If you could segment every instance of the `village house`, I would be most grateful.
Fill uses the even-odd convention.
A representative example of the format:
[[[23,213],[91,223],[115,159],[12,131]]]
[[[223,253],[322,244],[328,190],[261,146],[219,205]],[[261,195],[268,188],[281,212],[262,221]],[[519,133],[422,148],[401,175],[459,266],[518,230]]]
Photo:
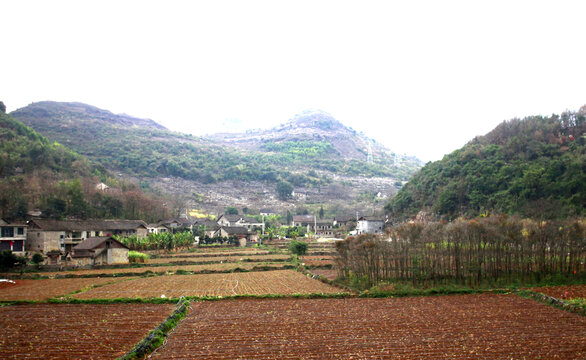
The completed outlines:
[[[159,221],[157,224],[166,226],[168,229],[174,232],[177,230],[183,229],[188,230],[192,230],[193,224],[192,222],[187,219],[181,218],[169,218],[171,219],[163,220]]]
[[[229,215],[225,214],[220,216],[217,221],[218,225],[225,227],[244,227],[251,231],[259,229],[261,230],[264,235],[265,224],[256,220],[255,218],[251,217],[246,217],[239,215]]]
[[[171,231],[170,230],[168,227],[162,224],[158,223],[154,224],[148,224],[147,227],[148,234],[161,234],[167,232]]]
[[[384,228],[385,220],[381,218],[373,217],[367,217],[363,216],[358,219],[357,227],[356,232],[358,234],[381,234],[384,232]]]
[[[316,220],[314,228],[314,231],[313,231],[316,236],[325,237],[333,237],[337,236],[338,232],[335,225],[335,221],[333,220],[328,220],[325,219],[321,220]]]
[[[270,216],[277,215],[277,214],[274,210],[266,208],[262,208],[264,209],[260,209],[260,215],[263,216]]]
[[[27,233],[28,225],[23,222],[11,222],[0,218],[0,250],[10,250],[17,255],[21,256],[25,255],[25,242],[27,237]]]
[[[52,251],[58,251],[62,254],[66,254],[71,252],[73,248],[84,240],[91,237],[119,235],[120,236],[128,236],[135,235],[139,238],[145,238],[148,232],[147,225],[144,221],[138,220],[58,220],[37,219],[29,221],[29,230],[27,234],[26,251],[39,252],[46,254]]]
[[[306,232],[313,231],[316,221],[316,217],[313,215],[294,215],[291,224],[291,226],[298,227],[306,227]]]
[[[209,237],[214,237],[214,233],[219,230],[220,226],[214,221],[207,219],[196,219],[193,225],[194,229],[198,231],[201,230],[203,231],[203,235],[205,235]]]
[[[345,231],[349,231],[354,230],[357,224],[357,217],[347,216],[346,217],[342,216],[334,219],[335,224],[342,230]]]
[[[247,245],[247,242],[258,242],[258,236],[255,232],[250,232],[247,228],[240,226],[220,226],[220,228],[215,232],[213,237],[227,237],[225,238],[233,237],[237,237],[239,241],[239,246],[243,247]]]
[[[128,263],[129,248],[109,235],[105,237],[93,237],[86,239],[74,247],[71,257],[72,263],[79,266],[106,265],[120,263]]]

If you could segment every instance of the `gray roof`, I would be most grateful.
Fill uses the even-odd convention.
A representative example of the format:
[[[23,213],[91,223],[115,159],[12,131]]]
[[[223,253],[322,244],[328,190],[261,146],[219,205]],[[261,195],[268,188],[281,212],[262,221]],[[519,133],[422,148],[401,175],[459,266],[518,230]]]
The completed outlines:
[[[293,217],[293,221],[296,222],[314,222],[315,220],[315,216],[313,215],[294,215]]]
[[[370,216],[364,216],[359,218],[359,221],[363,221],[380,222],[384,222],[385,220],[381,218]]]
[[[132,230],[141,227],[147,228],[147,224],[141,220],[59,220],[35,219],[30,222],[30,227],[48,231],[76,231],[99,230]]]
[[[227,214],[225,214],[221,216],[230,222],[235,222],[244,217],[240,215]]]
[[[83,250],[92,250],[98,247],[106,241],[109,240],[118,243],[120,246],[128,249],[128,247],[123,244],[119,241],[109,236],[105,236],[107,237],[92,237],[88,238],[77,245],[73,248],[74,251]]]

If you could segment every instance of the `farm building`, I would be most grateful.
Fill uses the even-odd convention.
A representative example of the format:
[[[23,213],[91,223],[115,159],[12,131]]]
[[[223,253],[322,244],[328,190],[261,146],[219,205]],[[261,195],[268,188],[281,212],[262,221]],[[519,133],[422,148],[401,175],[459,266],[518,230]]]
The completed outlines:
[[[120,242],[109,236],[104,237],[92,237],[85,240],[80,243],[73,248],[73,253],[71,257],[74,264],[83,266],[86,265],[100,265],[120,263],[128,263],[129,248]]]
[[[25,247],[25,242],[27,235],[27,231],[28,225],[24,223],[18,222],[10,222],[0,218],[0,250],[10,250],[18,255],[24,255]]]
[[[144,221],[138,220],[58,220],[36,219],[29,222],[29,230],[27,235],[26,250],[29,251],[40,252],[45,254],[51,251],[59,251],[65,254],[71,251],[73,247],[89,237],[118,235],[123,236],[135,235],[139,238],[143,238],[147,236],[147,225]]]
[[[359,217],[357,225],[357,234],[381,234],[384,232],[384,228],[385,220],[381,218],[369,217]]]

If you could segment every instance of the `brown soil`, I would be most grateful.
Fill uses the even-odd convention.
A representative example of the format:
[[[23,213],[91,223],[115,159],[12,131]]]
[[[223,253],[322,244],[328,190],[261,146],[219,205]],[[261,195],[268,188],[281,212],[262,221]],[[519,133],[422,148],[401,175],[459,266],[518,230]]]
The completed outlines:
[[[72,296],[79,299],[106,298],[151,298],[164,296],[168,298],[178,298],[182,296],[221,296],[281,294],[340,293],[345,291],[310,278],[298,272],[290,270],[277,270],[273,271],[190,275],[174,275],[143,278],[101,287]]]
[[[173,312],[174,305],[132,304],[110,304],[104,305],[82,304],[37,304],[10,306],[0,308],[0,359],[113,359],[123,355]]]
[[[110,283],[123,281],[132,278],[81,278],[77,279],[52,279],[30,280],[16,280],[17,284],[0,290],[0,301],[29,300],[47,300],[54,297],[64,296],[96,285],[101,285]]]
[[[536,288],[530,288],[531,291],[540,293],[560,299],[586,298],[586,284],[579,285],[555,286],[540,287]]]
[[[246,300],[192,303],[193,310],[170,337],[166,346],[155,354],[155,359],[424,359],[582,359],[586,358],[586,318],[576,314],[565,312],[529,299],[514,295],[481,294],[477,295],[422,297],[387,299],[286,299]]]

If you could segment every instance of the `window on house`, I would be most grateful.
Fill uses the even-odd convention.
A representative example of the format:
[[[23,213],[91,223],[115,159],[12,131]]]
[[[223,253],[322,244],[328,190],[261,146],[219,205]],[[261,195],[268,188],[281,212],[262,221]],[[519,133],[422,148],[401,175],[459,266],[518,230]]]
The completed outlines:
[[[17,234],[20,235],[24,235],[24,228],[22,227],[18,227],[17,230]]]
[[[1,237],[14,237],[14,228],[12,227],[2,227],[1,230]]]

